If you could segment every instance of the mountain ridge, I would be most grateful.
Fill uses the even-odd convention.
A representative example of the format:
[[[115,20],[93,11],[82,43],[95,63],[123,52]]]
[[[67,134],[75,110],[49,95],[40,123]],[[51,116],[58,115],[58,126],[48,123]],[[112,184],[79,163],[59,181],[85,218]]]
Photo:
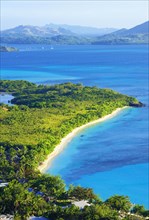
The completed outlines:
[[[136,26],[125,31],[124,32],[123,34],[145,34],[149,33],[149,21],[147,21],[143,23]]]
[[[89,27],[85,27],[76,25],[72,25],[74,26],[63,24],[65,25],[48,24],[44,26],[40,26],[22,25],[7,30],[1,31],[1,43],[11,43],[20,44],[24,43],[29,44],[35,43],[40,44],[66,44],[70,45],[75,44],[112,44],[136,44],[134,43],[141,44],[148,43],[148,32],[149,20],[143,23],[129,29],[123,28],[107,34],[107,31],[112,31],[113,29],[109,30],[105,29],[101,29]],[[98,36],[97,34],[98,31]],[[102,36],[101,34],[102,31]]]
[[[72,35],[74,34],[70,31],[63,28],[60,28],[60,27],[56,29],[55,28],[51,28],[44,26],[40,26],[24,25],[19,25],[19,26],[7,30],[1,31],[2,36],[3,34],[8,35],[10,34],[16,36],[14,35],[20,34],[18,35],[35,36],[39,36],[43,37],[50,36],[62,35],[63,34],[68,35]]]
[[[124,28],[112,33],[105,35],[101,37],[98,37],[97,41],[96,41],[92,44],[103,44],[101,43],[110,44],[140,44],[145,43],[145,44],[149,43],[149,21],[147,21],[143,23],[129,29],[126,29]]]
[[[75,25],[60,24],[56,24],[50,23],[51,24],[47,24],[46,26],[53,27],[61,27],[68,30],[73,32],[75,34],[85,36],[97,36],[111,33],[118,30],[119,29],[113,28],[100,28],[87,26]]]

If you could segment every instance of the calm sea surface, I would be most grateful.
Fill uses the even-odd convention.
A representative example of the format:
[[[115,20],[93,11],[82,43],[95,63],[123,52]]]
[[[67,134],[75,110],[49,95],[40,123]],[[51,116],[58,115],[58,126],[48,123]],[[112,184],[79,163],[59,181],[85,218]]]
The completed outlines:
[[[139,203],[149,207],[149,203],[148,199],[149,191],[148,185],[149,169],[148,164],[149,160],[148,147],[148,49],[146,45],[134,46],[55,46],[51,51],[50,46],[38,45],[20,45],[20,52],[6,53],[1,53],[1,67],[2,65],[1,76],[2,79],[11,79],[15,80],[22,79],[37,83],[43,83],[50,84],[70,81],[75,83],[80,81],[85,85],[92,85],[104,88],[111,88],[125,94],[134,96],[147,105],[143,108],[129,108],[122,111],[115,117],[106,121],[83,130],[68,144],[63,152],[53,161],[52,166],[45,172],[61,175],[68,185],[71,183],[87,187],[92,187],[96,193],[100,195],[103,200],[114,194],[128,195],[133,203]]]

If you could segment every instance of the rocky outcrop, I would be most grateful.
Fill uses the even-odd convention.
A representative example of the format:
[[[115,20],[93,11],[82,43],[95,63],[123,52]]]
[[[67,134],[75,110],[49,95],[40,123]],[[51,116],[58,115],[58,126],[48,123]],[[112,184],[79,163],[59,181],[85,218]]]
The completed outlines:
[[[1,46],[0,47],[0,52],[15,52],[19,50],[13,47]]]

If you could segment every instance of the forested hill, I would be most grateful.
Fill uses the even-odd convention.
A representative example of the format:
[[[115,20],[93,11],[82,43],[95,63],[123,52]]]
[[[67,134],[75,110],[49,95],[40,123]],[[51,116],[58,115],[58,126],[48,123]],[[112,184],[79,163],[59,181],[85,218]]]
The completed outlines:
[[[124,217],[127,216],[131,206],[128,197],[122,196],[118,196],[110,198],[106,202],[102,202],[99,197],[95,195],[91,189],[70,186],[68,190],[65,189],[65,184],[59,177],[55,177],[48,175],[43,175],[38,171],[37,167],[45,160],[47,156],[61,140],[65,136],[77,127],[108,114],[120,107],[127,106],[134,106],[139,107],[143,105],[136,99],[119,93],[109,89],[102,89],[95,87],[90,87],[79,84],[66,83],[52,86],[38,85],[25,81],[14,81],[2,80],[0,84],[0,91],[12,93],[15,97],[11,102],[16,105],[10,106],[1,104],[0,109],[1,134],[0,147],[0,182],[8,182],[8,186],[0,187],[0,214],[13,214],[16,219],[28,219],[28,217],[34,215],[47,217],[53,220],[71,220],[76,220],[89,219],[87,220],[102,219],[117,220],[121,219],[119,213],[120,209]],[[90,206],[81,210],[72,204],[72,200],[79,200],[85,199],[89,202]],[[141,206],[133,208],[134,212],[142,215],[147,216],[148,212]]]
[[[18,175],[23,177],[29,174],[26,171],[26,165],[29,164],[28,171],[29,167],[32,170],[38,167],[38,166],[54,148],[60,141],[60,140],[75,128],[82,125],[111,113],[113,111],[118,108],[126,106],[134,106],[138,107],[143,105],[136,99],[119,93],[109,89],[102,89],[95,87],[84,86],[81,84],[77,84],[67,83],[49,86],[42,85],[38,85],[25,81],[14,81],[2,80],[0,83],[0,91],[13,93],[15,97],[11,102],[16,105],[12,106],[6,106],[2,104],[0,110],[1,132],[1,138],[0,143],[6,155],[8,169],[5,168],[5,172],[1,169],[0,179],[4,179],[6,180],[14,178]]]
[[[0,109],[1,125],[1,141],[0,141],[2,148],[5,152],[7,161],[8,169],[3,170],[1,169],[0,179],[11,179],[15,177],[19,174],[21,177],[28,175],[24,170],[28,163],[31,170],[35,169],[39,165],[61,140],[65,136],[75,128],[91,121],[109,114],[116,109],[125,106],[134,106],[138,107],[143,105],[136,99],[119,93],[109,89],[102,89],[95,87],[84,86],[81,84],[77,84],[67,83],[49,86],[42,85],[38,85],[25,81],[14,81],[2,80],[0,83],[0,91],[12,93],[15,97],[11,102],[16,105],[12,106],[6,106],[2,105]],[[11,166],[13,161],[13,167]]]
[[[87,102],[88,109],[96,109],[100,108],[103,104],[107,103],[108,104],[112,103],[111,108],[115,105],[114,101],[117,101],[116,105],[120,107],[123,105],[134,106],[139,106],[143,105],[134,98],[124,95],[123,95],[110,89],[102,89],[95,87],[84,86],[81,84],[74,84],[70,82],[62,84],[54,85],[50,86],[44,85],[36,85],[36,84],[21,80],[15,81],[10,81],[4,80],[0,82],[0,92],[8,92],[13,93],[15,97],[11,102],[18,105],[25,105],[29,107],[40,108],[62,108],[68,104],[68,108],[73,105],[77,107],[77,101],[78,103],[78,107],[81,101],[83,107],[83,102]]]
[[[6,111],[2,106],[1,111],[2,124],[1,127],[1,145],[9,144],[17,146],[22,145],[30,145],[30,148],[35,148],[34,151],[38,159],[30,162],[37,166],[54,147],[61,139],[76,127],[109,114],[116,109],[125,106],[134,106],[138,107],[143,105],[134,98],[119,93],[109,89],[102,89],[95,87],[84,86],[81,84],[77,84],[67,83],[49,86],[42,85],[38,85],[25,81],[10,81],[4,80],[0,82],[1,92],[11,92],[16,97],[10,102],[16,105],[9,107],[7,105],[8,111]],[[28,155],[25,160],[29,159],[29,152],[27,151]],[[38,152],[43,151],[42,154]],[[37,145],[41,145],[39,146],[35,147]]]
[[[92,43],[95,44],[148,44],[149,40],[149,21],[147,21],[141,24],[131,28],[132,29],[124,29],[124,28],[112,33],[99,37]]]

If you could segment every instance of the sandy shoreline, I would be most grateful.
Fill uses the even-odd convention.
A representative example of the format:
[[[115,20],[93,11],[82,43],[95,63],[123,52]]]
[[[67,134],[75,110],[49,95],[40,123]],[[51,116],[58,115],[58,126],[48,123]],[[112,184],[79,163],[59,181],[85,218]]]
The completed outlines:
[[[50,168],[50,165],[52,161],[64,148],[72,139],[79,131],[83,130],[83,129],[95,124],[102,122],[115,116],[121,111],[125,108],[127,108],[127,105],[126,107],[120,108],[118,108],[110,114],[96,120],[90,122],[74,129],[74,130],[61,140],[60,144],[58,144],[55,148],[53,152],[48,155],[46,160],[38,167],[38,169],[40,172],[44,172],[49,166]]]

